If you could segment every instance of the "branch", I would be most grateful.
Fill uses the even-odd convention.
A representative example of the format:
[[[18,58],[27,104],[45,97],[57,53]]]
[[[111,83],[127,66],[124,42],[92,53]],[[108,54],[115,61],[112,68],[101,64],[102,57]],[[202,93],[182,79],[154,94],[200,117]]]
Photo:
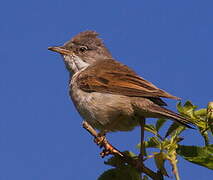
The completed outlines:
[[[139,172],[144,173],[154,180],[163,180],[163,175],[162,177],[161,173],[157,173],[153,171],[144,165],[142,161],[140,160],[141,159],[137,160],[131,157],[124,154],[117,149],[112,146],[108,141],[106,138],[101,142],[100,146],[106,148],[101,154],[102,158],[103,157],[110,154],[119,156],[121,159],[139,171]],[[98,138],[98,133],[85,121],[84,120],[82,125],[84,129],[85,128],[94,138]],[[107,149],[110,145],[113,149],[113,151],[109,151],[109,149]],[[106,150],[107,152],[107,154],[105,154],[105,150]]]

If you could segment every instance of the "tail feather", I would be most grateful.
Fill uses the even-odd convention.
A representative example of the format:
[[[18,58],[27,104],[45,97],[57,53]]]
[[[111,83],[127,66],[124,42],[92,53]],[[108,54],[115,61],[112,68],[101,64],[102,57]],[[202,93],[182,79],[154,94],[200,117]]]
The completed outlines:
[[[180,124],[184,126],[189,128],[194,129],[191,125],[195,125],[194,124],[191,120],[190,122],[190,119],[186,118],[181,115],[174,112],[163,107],[162,107],[155,105],[151,107],[154,112],[155,110],[155,113],[157,113],[165,117],[166,118],[167,118],[171,119]]]

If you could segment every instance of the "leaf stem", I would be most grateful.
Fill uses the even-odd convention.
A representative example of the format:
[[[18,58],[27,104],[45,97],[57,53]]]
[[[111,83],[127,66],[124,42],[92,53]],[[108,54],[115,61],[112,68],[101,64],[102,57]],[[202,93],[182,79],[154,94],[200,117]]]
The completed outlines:
[[[174,175],[175,175],[176,180],[180,180],[180,178],[177,164],[178,160],[177,159],[177,155],[175,150],[170,157],[169,160],[172,166],[172,170]]]

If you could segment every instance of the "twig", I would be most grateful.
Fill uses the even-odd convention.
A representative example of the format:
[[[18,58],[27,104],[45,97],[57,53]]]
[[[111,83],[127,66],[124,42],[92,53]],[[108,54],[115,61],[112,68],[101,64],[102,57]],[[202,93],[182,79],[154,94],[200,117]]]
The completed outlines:
[[[123,160],[130,165],[139,171],[139,172],[144,173],[154,180],[163,180],[163,176],[158,173],[156,173],[144,165],[141,161],[141,160],[139,161],[131,157],[124,154],[115,148],[108,142],[106,138],[105,139],[100,146],[103,146],[105,148],[109,145],[113,147],[116,151],[117,152],[109,152],[109,154],[116,155],[118,155]],[[82,125],[83,125],[83,129],[84,128],[95,138],[99,137],[98,136],[98,134],[85,120]]]
[[[139,160],[136,160],[129,156],[124,155],[123,160],[124,158],[125,163],[126,162],[133,167],[139,171],[139,172],[144,173],[154,180],[163,180],[163,176],[160,175],[162,174],[156,173],[147,167],[142,163],[141,164],[141,160],[137,161]]]
[[[171,156],[168,160],[169,160],[172,167],[173,174],[175,175],[176,180],[180,180],[179,171],[178,172],[177,161],[178,163],[176,151],[174,151]]]
[[[144,158],[145,149],[144,146],[144,133],[145,129],[144,131],[145,122],[145,118],[143,117],[139,120],[141,132],[141,138],[140,147],[140,151],[139,158],[142,164],[143,164]],[[141,177],[143,177],[143,175],[141,172]]]
[[[141,142],[140,151],[140,155],[139,156],[143,164],[144,158],[144,152],[145,154],[144,149],[145,151],[144,142],[144,133],[145,129],[144,131],[145,123],[145,118],[142,117],[140,121],[141,131]]]

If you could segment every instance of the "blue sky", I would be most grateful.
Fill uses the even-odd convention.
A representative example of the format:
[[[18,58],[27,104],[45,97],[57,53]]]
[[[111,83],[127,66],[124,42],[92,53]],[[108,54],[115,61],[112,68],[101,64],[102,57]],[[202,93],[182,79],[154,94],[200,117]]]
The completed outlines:
[[[47,50],[47,46],[60,45],[79,32],[86,30],[95,30],[99,32],[115,58],[130,66],[139,74],[161,88],[177,96],[182,97],[183,101],[190,100],[200,107],[205,107],[208,102],[213,100],[212,95],[213,88],[212,79],[213,55],[212,51],[213,43],[213,21],[212,0],[182,0],[176,1],[166,0],[162,1],[156,0],[115,1],[111,0],[105,1],[95,0],[91,1],[81,0],[40,0],[34,1],[20,0],[18,1],[2,1],[0,8],[0,20],[1,24],[0,33],[1,44],[0,52],[1,56],[0,65],[0,110],[0,180],[7,180],[19,179],[24,180],[68,180],[72,179],[79,180],[83,179],[94,180],[108,167],[103,164],[103,160],[98,155],[100,151],[93,143],[91,138],[81,126],[81,118],[73,107],[68,95],[68,75],[60,56]],[[182,179],[213,179],[212,171],[189,163],[180,158],[180,172]],[[122,150],[130,149],[136,152],[135,146],[139,140],[139,128],[132,132],[110,134],[109,138],[113,144]],[[184,134],[185,144],[197,144],[202,145],[202,139],[193,131],[189,130]],[[171,109],[175,110],[176,101],[168,100]]]

